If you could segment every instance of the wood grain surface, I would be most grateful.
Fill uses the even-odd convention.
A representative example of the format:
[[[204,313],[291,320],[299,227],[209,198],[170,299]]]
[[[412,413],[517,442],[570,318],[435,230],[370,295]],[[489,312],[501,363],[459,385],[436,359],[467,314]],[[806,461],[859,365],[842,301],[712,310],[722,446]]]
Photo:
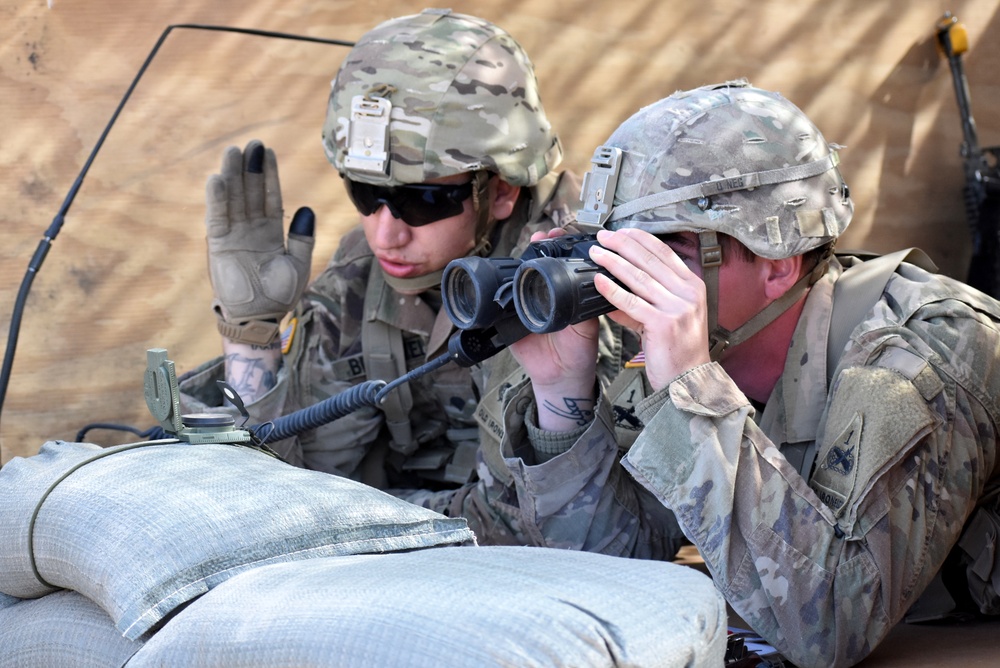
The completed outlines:
[[[259,137],[278,152],[287,217],[306,203],[318,212],[318,239],[313,272],[321,270],[341,235],[357,219],[319,145],[330,81],[347,50],[339,46],[177,27],[167,37],[118,117],[69,206],[65,221],[30,289],[0,421],[0,459],[31,454],[47,439],[74,439],[79,428],[94,422],[120,422],[146,428],[153,424],[141,394],[146,349],[162,346],[182,372],[219,353],[205,264],[203,194],[205,177],[217,169],[223,147]],[[515,35],[535,61],[544,103],[567,148],[566,167],[583,172],[594,149],[633,111],[674,91],[743,76],[761,87],[780,91],[809,114],[830,141],[844,145],[842,166],[858,210],[841,246],[884,252],[912,244],[925,248],[946,274],[964,277],[970,250],[961,197],[960,124],[949,70],[935,49],[932,27],[945,10],[952,10],[968,28],[971,46],[965,62],[982,145],[999,145],[1000,0],[836,0],[672,0],[487,0],[452,3],[452,9],[488,17]],[[154,2],[59,0],[24,2],[1,0],[0,85],[3,112],[0,147],[0,230],[0,340],[6,344],[14,303],[32,255],[60,210],[134,77],[168,26],[195,24],[232,26],[351,41],[386,18],[420,11],[413,2],[328,0]],[[86,439],[103,444],[131,441],[134,437],[101,430]]]

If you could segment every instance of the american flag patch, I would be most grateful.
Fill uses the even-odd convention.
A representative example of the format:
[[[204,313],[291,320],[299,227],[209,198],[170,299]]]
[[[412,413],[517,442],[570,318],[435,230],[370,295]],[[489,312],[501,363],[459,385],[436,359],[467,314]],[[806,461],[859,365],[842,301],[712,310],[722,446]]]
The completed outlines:
[[[627,362],[625,364],[625,368],[640,368],[645,366],[645,356],[644,351],[640,351],[637,355]]]
[[[290,349],[294,336],[297,324],[297,318],[293,317],[288,324],[288,326],[281,332],[281,346],[282,354],[287,354]]]

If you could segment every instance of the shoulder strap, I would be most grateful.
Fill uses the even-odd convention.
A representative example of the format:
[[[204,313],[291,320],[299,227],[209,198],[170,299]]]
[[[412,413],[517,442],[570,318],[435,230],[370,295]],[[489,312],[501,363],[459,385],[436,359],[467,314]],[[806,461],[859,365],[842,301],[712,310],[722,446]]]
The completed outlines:
[[[402,332],[366,312],[362,322],[362,353],[368,378],[389,381],[396,379],[407,372],[407,365],[403,347]],[[409,455],[416,449],[409,418],[413,402],[410,385],[405,383],[386,396],[380,407],[385,415],[387,427],[391,436],[393,449]],[[379,302],[385,283],[377,264],[373,264],[369,277],[365,298],[366,310]]]
[[[834,374],[852,333],[879,300],[892,276],[901,263],[908,262],[931,272],[937,272],[937,267],[921,249],[909,248],[882,256],[866,253],[842,253],[837,258],[845,265],[845,269],[833,286],[833,303],[827,343],[827,388],[832,384]],[[810,477],[817,452],[817,443],[813,441],[805,445],[797,444],[782,449],[789,461],[801,457],[796,468],[807,481]]]
[[[829,385],[852,332],[879,300],[890,278],[902,262],[907,262],[933,273],[937,271],[937,267],[924,251],[917,248],[908,248],[889,254],[875,257],[863,261],[853,256],[844,257],[851,263],[834,284],[833,305],[827,349],[827,381]]]

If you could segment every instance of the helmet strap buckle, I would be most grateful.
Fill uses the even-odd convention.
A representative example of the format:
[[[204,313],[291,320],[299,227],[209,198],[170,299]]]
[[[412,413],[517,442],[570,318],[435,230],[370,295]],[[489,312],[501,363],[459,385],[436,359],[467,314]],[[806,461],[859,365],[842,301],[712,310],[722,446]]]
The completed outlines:
[[[703,243],[700,248],[701,266],[705,268],[719,267],[722,263],[722,248],[716,239],[715,244],[706,245]]]

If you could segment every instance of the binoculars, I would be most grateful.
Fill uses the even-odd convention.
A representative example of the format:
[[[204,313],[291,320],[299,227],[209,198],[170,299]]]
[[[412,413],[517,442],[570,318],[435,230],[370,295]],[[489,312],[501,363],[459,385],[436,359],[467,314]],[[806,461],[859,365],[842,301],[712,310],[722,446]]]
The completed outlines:
[[[450,261],[442,275],[443,304],[448,316],[460,330],[495,329],[501,343],[509,344],[530,333],[549,333],[612,311],[613,307],[594,287],[594,276],[599,273],[611,277],[607,271],[589,259],[589,249],[597,243],[595,234],[566,235],[531,243],[520,258],[494,258],[468,257]]]

